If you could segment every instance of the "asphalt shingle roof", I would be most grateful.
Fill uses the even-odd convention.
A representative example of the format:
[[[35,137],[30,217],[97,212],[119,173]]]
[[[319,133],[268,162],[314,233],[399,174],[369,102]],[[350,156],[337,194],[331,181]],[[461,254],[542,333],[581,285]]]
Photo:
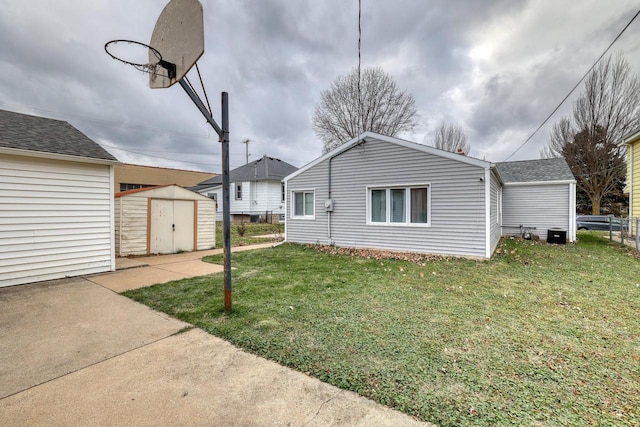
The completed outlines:
[[[0,110],[0,147],[88,158],[113,161],[118,160],[99,145],[67,122],[58,120],[28,115],[4,110]]]
[[[281,180],[286,176],[296,171],[298,168],[279,159],[266,156],[232,170],[228,173],[230,182],[258,181],[261,180]],[[202,182],[190,189],[194,191],[198,191],[204,188],[216,186],[222,184],[222,174]]]
[[[575,179],[566,161],[562,158],[552,158],[550,159],[544,159],[508,162],[497,163],[496,166],[498,172],[504,183],[542,182],[545,181],[563,181]]]

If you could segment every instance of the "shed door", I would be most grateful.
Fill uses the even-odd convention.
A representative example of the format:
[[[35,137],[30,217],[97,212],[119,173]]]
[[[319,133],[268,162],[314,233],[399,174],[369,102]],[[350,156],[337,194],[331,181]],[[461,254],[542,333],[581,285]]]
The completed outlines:
[[[151,204],[151,218],[150,249],[150,253],[174,253],[180,251],[192,251],[194,238],[194,201],[172,200],[152,199]]]

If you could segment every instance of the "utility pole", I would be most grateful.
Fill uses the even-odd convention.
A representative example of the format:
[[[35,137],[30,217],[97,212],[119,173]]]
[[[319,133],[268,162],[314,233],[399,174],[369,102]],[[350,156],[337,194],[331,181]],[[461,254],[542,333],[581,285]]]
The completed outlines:
[[[249,162],[248,160],[249,156],[248,148],[249,144],[251,141],[250,139],[246,139],[241,143],[245,144],[245,148],[246,164],[250,163]]]

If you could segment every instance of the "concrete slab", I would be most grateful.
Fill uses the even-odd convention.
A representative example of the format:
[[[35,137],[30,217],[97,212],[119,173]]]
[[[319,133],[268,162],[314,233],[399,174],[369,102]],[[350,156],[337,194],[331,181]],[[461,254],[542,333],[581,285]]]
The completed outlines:
[[[223,266],[209,263],[198,260],[186,260],[188,261],[176,262],[124,270],[104,274],[94,275],[87,277],[88,280],[119,293],[132,289],[149,286],[170,281],[222,272],[224,268]]]
[[[177,332],[187,324],[155,311],[80,278],[75,278],[28,285],[0,288],[0,393],[0,398],[22,391],[161,339]]]
[[[267,360],[245,353],[226,342],[198,329],[194,329],[151,344],[0,401],[0,412],[5,425],[127,425],[146,426],[169,425],[209,426],[213,425],[236,426],[405,426],[424,425],[405,415],[374,403],[355,394],[341,390]]]

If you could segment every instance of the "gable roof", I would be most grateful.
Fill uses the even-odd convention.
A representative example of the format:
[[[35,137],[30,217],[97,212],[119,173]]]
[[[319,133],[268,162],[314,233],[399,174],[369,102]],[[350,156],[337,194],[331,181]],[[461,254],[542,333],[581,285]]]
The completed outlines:
[[[232,182],[258,181],[263,180],[281,180],[286,176],[296,171],[297,168],[288,163],[276,158],[269,157],[265,155],[261,158],[232,170],[229,173],[229,181]],[[194,191],[198,191],[205,188],[214,187],[222,184],[222,174],[206,180],[189,189]]]
[[[63,121],[13,112],[0,109],[0,151],[20,153],[20,151],[27,151],[37,153],[42,153],[56,157],[70,157],[97,160],[102,163],[119,163],[117,159],[95,142],[67,122]]]
[[[500,177],[505,184],[514,183],[548,182],[553,181],[575,181],[575,178],[566,161],[562,158],[551,158],[549,159],[542,159],[496,163],[496,168]]]
[[[377,140],[397,145],[449,159],[485,168],[491,168],[491,163],[486,161],[463,155],[439,149],[429,146],[401,139],[394,137],[390,137],[367,131],[354,138],[329,152],[321,156],[302,167],[292,174],[287,176],[285,180],[291,179],[325,160],[329,159],[338,155],[369,139]]]
[[[630,144],[640,139],[640,126],[622,137],[622,139],[619,144]]]

